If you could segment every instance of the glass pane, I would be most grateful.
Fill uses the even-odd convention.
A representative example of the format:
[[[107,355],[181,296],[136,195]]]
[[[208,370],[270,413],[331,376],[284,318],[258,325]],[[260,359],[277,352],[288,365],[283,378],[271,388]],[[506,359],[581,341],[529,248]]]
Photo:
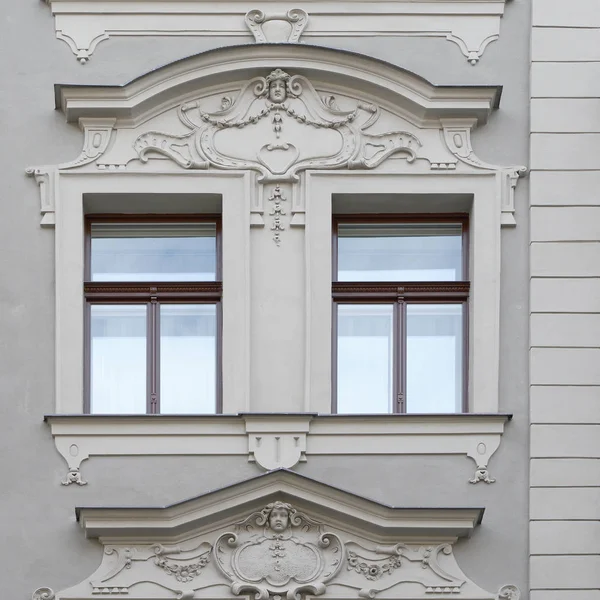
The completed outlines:
[[[91,273],[92,281],[126,281],[130,282],[145,281],[157,282],[166,281],[214,281],[216,277],[216,225],[212,223],[133,224],[129,223],[93,223],[91,231]]]
[[[393,304],[379,305],[338,304],[337,341],[337,413],[385,413],[392,412],[393,388],[393,347],[394,343],[393,324]]]
[[[400,281],[404,282],[417,281],[456,281],[462,279],[462,226],[456,223],[442,224],[352,224],[339,224],[338,235],[338,281]]]
[[[216,305],[201,304],[197,305],[171,304],[160,306],[160,413],[169,414],[216,413]]]
[[[407,304],[407,412],[416,413],[449,413],[462,412],[463,366],[463,304]]]
[[[91,375],[90,390],[91,414],[135,414],[146,413],[146,398],[147,392],[146,369],[147,348],[146,343],[147,317],[145,305],[91,305]]]

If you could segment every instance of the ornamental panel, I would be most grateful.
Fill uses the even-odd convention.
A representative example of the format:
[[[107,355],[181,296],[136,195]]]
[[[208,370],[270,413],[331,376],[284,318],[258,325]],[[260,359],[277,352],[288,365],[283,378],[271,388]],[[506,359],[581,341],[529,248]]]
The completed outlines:
[[[257,600],[299,600],[319,596],[338,599],[416,599],[520,600],[519,590],[513,585],[503,586],[498,593],[490,593],[478,586],[462,571],[454,555],[454,544],[459,538],[471,535],[482,519],[483,509],[406,509],[389,507],[287,471],[277,471],[165,508],[140,509],[82,508],[77,510],[77,516],[88,537],[97,537],[104,546],[102,562],[97,571],[80,583],[56,594],[49,588],[39,588],[33,595],[34,600],[90,600],[94,598],[182,600],[253,597]]]

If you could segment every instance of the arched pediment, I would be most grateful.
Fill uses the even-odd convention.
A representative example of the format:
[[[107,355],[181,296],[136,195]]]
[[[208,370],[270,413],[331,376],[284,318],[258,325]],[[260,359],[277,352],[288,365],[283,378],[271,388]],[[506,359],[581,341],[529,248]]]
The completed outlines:
[[[386,62],[350,52],[300,44],[258,44],[215,49],[162,67],[123,86],[56,86],[56,102],[70,122],[78,122],[84,131],[84,147],[79,157],[69,163],[27,169],[41,185],[43,225],[52,226],[58,173],[64,170],[170,172],[174,169],[251,171],[258,174],[258,183],[296,183],[302,172],[324,170],[374,170],[386,162],[393,172],[422,173],[434,172],[481,173],[496,174],[501,201],[503,225],[514,225],[514,190],[518,177],[527,171],[524,166],[497,166],[480,160],[474,153],[470,139],[472,128],[485,124],[493,110],[499,106],[500,86],[437,86],[412,73]],[[271,90],[279,85],[283,94],[277,98]],[[262,225],[261,217],[254,218],[253,224]],[[258,204],[263,204],[261,189]],[[298,217],[293,224],[303,224]]]
[[[56,85],[56,106],[64,112],[69,122],[76,122],[81,118],[116,118],[118,125],[136,126],[167,108],[194,97],[227,88],[267,74],[277,68],[290,71],[290,75],[301,75],[317,84],[325,83],[333,89],[354,90],[380,104],[386,104],[418,126],[439,125],[439,118],[469,118],[481,125],[485,123],[493,109],[499,106],[501,86],[438,86],[409,71],[381,60],[352,52],[304,44],[255,44],[216,49],[183,59],[157,69],[122,86],[82,86]]]
[[[361,599],[436,599],[456,597],[472,600],[519,599],[518,589],[513,586],[504,586],[498,594],[486,592],[467,577],[454,558],[453,545],[459,537],[469,537],[481,520],[483,510],[475,508],[400,508],[384,505],[285,470],[278,470],[171,506],[152,508],[77,508],[77,516],[87,536],[98,538],[104,547],[103,560],[97,571],[84,581],[55,595],[49,588],[40,588],[33,599],[80,600],[102,597],[170,600],[215,599],[253,596],[258,600],[282,599],[297,600],[318,596],[340,600]]]

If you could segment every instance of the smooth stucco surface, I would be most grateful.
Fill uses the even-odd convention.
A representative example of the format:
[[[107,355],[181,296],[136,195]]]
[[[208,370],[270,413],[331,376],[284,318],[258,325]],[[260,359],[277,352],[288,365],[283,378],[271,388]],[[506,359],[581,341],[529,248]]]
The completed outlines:
[[[256,475],[258,468],[242,459],[177,457],[96,459],[85,465],[88,487],[59,486],[65,467],[41,418],[54,410],[54,345],[53,230],[39,228],[39,193],[36,184],[24,174],[28,165],[54,164],[74,158],[81,148],[81,133],[54,109],[54,83],[121,84],[159,66],[200,51],[231,43],[230,39],[202,38],[113,39],[103,43],[86,66],[79,65],[65,44],[55,39],[51,13],[42,2],[12,2],[0,25],[1,72],[0,101],[0,154],[3,168],[0,195],[5,215],[0,224],[3,249],[0,260],[0,380],[2,384],[0,454],[0,513],[2,517],[2,591],[5,598],[25,599],[40,585],[60,590],[88,576],[99,564],[100,545],[85,540],[74,519],[75,505],[163,505]],[[519,586],[527,599],[528,547],[528,261],[528,180],[518,185],[516,201],[517,228],[502,231],[502,274],[500,411],[515,414],[490,465],[498,482],[492,485],[469,485],[473,462],[459,457],[362,458],[358,456],[328,460],[312,459],[297,469],[304,474],[391,504],[418,506],[485,506],[484,522],[471,539],[457,545],[456,555],[467,576],[490,591],[509,581]],[[334,38],[327,45],[353,50],[398,64],[438,84],[502,84],[502,104],[487,126],[474,135],[474,147],[481,158],[497,164],[527,164],[528,152],[529,5],[525,0],[508,2],[499,40],[488,47],[479,65],[471,67],[455,46],[441,39]]]

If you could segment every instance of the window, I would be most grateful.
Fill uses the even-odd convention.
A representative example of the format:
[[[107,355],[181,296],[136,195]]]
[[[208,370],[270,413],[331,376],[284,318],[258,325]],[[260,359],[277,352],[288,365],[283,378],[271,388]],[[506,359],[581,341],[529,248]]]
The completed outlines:
[[[88,217],[86,225],[86,261],[84,291],[86,303],[86,359],[85,364],[86,412],[96,414],[197,414],[220,412],[220,303],[222,291],[220,267],[220,222],[219,218],[176,216],[162,216],[154,218],[133,216],[105,217]]]
[[[467,252],[467,219],[465,215],[415,216],[407,217],[370,215],[334,218],[333,253],[334,394],[333,411],[340,413],[451,413],[467,411],[467,306],[469,290]]]

